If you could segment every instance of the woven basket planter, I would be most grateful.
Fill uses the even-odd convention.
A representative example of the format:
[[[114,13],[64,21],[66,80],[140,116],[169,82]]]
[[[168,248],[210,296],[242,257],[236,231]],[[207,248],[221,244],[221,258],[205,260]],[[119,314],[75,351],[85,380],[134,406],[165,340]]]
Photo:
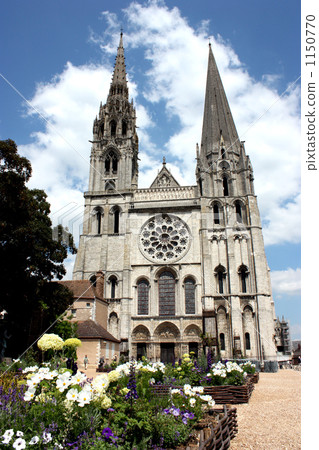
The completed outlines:
[[[251,381],[251,382],[256,384],[257,382],[258,384],[259,378],[259,372],[255,372],[254,374],[247,374],[247,379]]]
[[[185,446],[178,446],[176,450],[190,450],[194,449],[205,450],[214,450],[229,449],[231,440],[238,432],[237,417],[237,411],[235,407],[227,406],[224,405],[220,408],[215,408],[206,416],[206,420],[200,421],[195,428],[189,440]],[[211,417],[211,423],[207,423],[207,418]]]
[[[248,403],[254,389],[254,385],[249,379],[245,384],[241,386],[226,385],[222,386],[204,386],[204,394],[211,395],[216,404],[235,404]],[[154,385],[152,388],[153,393],[158,396],[164,396],[169,394],[170,388],[168,385]],[[181,389],[183,387],[175,387]]]
[[[226,385],[222,386],[204,386],[204,393],[210,395],[211,395],[216,404],[235,404],[248,403],[251,396],[254,388],[254,384],[249,380],[243,385],[239,386]]]

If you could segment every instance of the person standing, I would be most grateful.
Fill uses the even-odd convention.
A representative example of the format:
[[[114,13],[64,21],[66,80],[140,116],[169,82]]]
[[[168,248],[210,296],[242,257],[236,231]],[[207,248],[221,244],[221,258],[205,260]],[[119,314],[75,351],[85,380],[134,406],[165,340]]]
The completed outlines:
[[[86,371],[87,369],[87,368],[89,361],[87,355],[85,355],[84,360],[84,367]]]

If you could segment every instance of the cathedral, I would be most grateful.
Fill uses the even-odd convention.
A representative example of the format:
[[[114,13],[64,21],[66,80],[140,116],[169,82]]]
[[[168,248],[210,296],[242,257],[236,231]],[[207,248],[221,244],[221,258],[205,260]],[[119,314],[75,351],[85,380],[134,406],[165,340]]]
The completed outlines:
[[[134,104],[129,98],[122,33],[121,35],[113,75],[106,103],[101,105],[93,124],[93,133],[88,191],[84,193],[85,202],[83,228],[73,274],[73,280],[100,286],[99,304],[104,306],[99,315],[99,324],[117,344],[121,356],[139,358],[144,355],[152,361],[174,362],[185,353],[194,352],[197,356],[208,345],[215,355],[224,358],[242,357],[261,360],[276,360],[275,329],[275,311],[272,295],[269,270],[265,254],[261,223],[254,187],[252,164],[238,135],[212,50],[209,44],[208,66],[201,143],[194,148],[196,185],[181,186],[167,167],[165,157],[157,176],[149,188],[138,188],[139,145]],[[103,348],[99,346],[99,355],[104,357]]]

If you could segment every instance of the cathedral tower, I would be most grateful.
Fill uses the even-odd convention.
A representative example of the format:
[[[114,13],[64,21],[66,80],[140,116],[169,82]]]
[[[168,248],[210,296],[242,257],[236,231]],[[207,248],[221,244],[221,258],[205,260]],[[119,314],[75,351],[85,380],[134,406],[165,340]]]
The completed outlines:
[[[121,35],[112,80],[106,104],[100,106],[99,114],[96,118],[93,125],[93,136],[91,158],[91,165],[89,187],[89,191],[101,191],[114,190],[120,192],[127,192],[137,188],[138,170],[138,140],[136,132],[136,112],[133,106],[133,101],[129,102],[122,33]]]
[[[181,186],[167,167],[165,158],[161,169],[149,188],[138,189],[138,140],[136,132],[136,115],[133,103],[129,102],[122,34],[121,34],[113,76],[106,104],[100,106],[99,116],[94,120],[89,189],[85,194],[84,224],[73,274],[74,280],[95,280],[97,272],[102,271],[104,276],[104,299],[108,306],[107,329],[117,339],[121,341],[121,354],[129,358],[144,355],[153,360],[172,362],[186,352],[193,351],[198,354],[209,343],[215,354],[225,358],[242,357],[261,360],[276,358],[275,335],[275,314],[257,199],[254,193],[252,165],[237,132],[211,47],[209,53],[201,147],[197,146],[196,186]]]

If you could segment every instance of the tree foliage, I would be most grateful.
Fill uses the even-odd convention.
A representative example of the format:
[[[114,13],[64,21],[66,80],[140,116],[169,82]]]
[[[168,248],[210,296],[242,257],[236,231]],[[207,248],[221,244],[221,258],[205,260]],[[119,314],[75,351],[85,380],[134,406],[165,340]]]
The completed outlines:
[[[0,273],[1,291],[0,306],[7,312],[4,321],[1,321],[1,331],[6,324],[6,335],[12,335],[8,341],[9,347],[13,354],[25,349],[28,337],[37,334],[66,309],[72,302],[72,294],[66,287],[52,280],[61,279],[66,272],[63,263],[67,256],[68,252],[76,253],[72,235],[60,225],[54,230],[49,216],[50,208],[46,194],[43,190],[35,189],[30,189],[25,185],[31,176],[32,170],[31,165],[27,158],[20,156],[15,142],[11,140],[0,141],[0,258],[2,269]]]

